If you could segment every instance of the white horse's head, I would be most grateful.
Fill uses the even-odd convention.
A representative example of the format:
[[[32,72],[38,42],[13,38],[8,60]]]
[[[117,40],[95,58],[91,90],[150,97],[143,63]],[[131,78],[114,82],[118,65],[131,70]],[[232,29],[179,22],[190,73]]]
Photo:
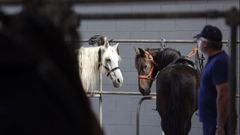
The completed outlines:
[[[103,72],[108,76],[109,76],[113,83],[113,86],[117,88],[122,86],[123,82],[123,77],[121,71],[119,67],[119,64],[121,59],[119,55],[118,54],[118,44],[120,43],[117,43],[113,45],[109,45],[109,41],[105,42],[103,46],[102,45],[99,53],[101,53],[101,64],[103,68]]]

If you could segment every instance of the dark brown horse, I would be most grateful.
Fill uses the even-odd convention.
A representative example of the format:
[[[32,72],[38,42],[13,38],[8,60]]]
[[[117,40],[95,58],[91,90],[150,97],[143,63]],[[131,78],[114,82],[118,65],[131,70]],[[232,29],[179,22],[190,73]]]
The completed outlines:
[[[57,25],[53,22],[51,17],[45,15],[38,11],[25,7],[23,11],[17,15],[11,16],[6,15],[0,12],[0,21],[2,26],[0,29],[0,84],[0,135],[13,135],[17,134],[34,135],[103,135],[102,130],[92,110],[88,99],[83,88],[79,77],[77,56],[74,52],[73,47],[65,44],[64,35],[70,35],[63,28],[70,28],[64,24]],[[75,38],[69,38],[73,42]]]
[[[148,95],[151,91],[150,89],[153,81],[157,78],[156,81],[157,100],[156,103],[157,110],[161,118],[161,126],[163,130],[166,135],[186,135],[189,133],[191,126],[191,118],[193,114],[197,107],[197,91],[199,83],[199,79],[197,70],[195,70],[191,61],[181,57],[181,54],[177,50],[169,48],[154,50],[147,49],[145,50],[138,48],[136,51],[136,56],[135,63],[138,74],[139,91],[144,95]]]

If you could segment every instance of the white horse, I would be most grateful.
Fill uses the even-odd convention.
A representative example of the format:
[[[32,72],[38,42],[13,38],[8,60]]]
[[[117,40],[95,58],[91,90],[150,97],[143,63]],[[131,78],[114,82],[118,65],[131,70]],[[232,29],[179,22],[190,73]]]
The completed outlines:
[[[81,47],[79,50],[79,59],[80,75],[84,89],[87,91],[94,90],[96,90],[97,84],[99,81],[99,76],[100,72],[105,73],[108,78],[109,76],[113,83],[113,86],[117,88],[122,86],[123,82],[123,78],[119,65],[121,59],[117,52],[118,42],[114,45],[109,45],[109,41],[105,41],[103,46],[85,47]]]

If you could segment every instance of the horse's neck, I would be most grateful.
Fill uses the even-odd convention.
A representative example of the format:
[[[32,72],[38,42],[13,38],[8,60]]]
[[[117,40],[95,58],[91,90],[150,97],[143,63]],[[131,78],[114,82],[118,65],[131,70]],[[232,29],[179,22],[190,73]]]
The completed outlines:
[[[100,48],[101,47],[81,47],[80,49],[81,61],[82,65],[80,65],[84,67],[88,66],[86,67],[91,67],[91,68],[96,66],[97,64],[98,66],[98,52]]]
[[[96,90],[96,86],[98,82],[99,78],[99,68],[98,70],[99,63],[98,52],[100,48],[101,47],[85,47],[87,48],[81,47],[80,50],[79,54],[79,58],[80,76],[82,81],[82,85],[83,85],[86,91],[92,90]]]
[[[159,65],[160,69],[163,69],[164,68],[176,60],[178,58],[175,58],[172,56],[164,54],[164,52],[163,51],[159,51],[157,52],[153,52],[152,55],[155,62]]]

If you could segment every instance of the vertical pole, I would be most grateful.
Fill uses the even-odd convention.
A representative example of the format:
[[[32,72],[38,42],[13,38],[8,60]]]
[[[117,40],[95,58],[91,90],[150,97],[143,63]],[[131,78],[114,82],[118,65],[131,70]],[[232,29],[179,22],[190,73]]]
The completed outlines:
[[[99,100],[99,116],[100,114],[99,118],[101,127],[103,124],[103,117],[102,119],[103,113],[103,109],[102,102],[103,102],[102,98],[102,94],[100,93]],[[101,93],[102,91],[102,74],[100,73],[101,78],[100,79],[99,84],[100,82],[100,91]]]
[[[139,135],[140,133],[140,113],[141,105],[144,100],[149,100],[156,99],[156,96],[145,96],[141,98],[139,102],[137,107],[136,120],[136,135]],[[164,135],[164,133],[162,130],[161,135]]]
[[[237,26],[234,24],[232,24],[231,27],[231,31],[230,35],[231,35],[230,54],[229,68],[228,75],[229,79],[229,83],[230,101],[230,117],[229,130],[229,134],[231,135],[235,135],[236,133],[237,114],[236,113],[236,79],[236,49],[237,31]]]
[[[240,71],[240,63],[238,60],[237,66],[238,64],[237,68],[238,66],[238,78],[237,82],[239,83],[237,83],[238,87],[237,85],[238,92],[237,92],[239,95],[240,91],[240,83],[239,85],[240,79],[240,73],[239,75]],[[238,42],[237,43],[237,48],[238,50],[237,53],[238,51],[237,55],[237,59],[240,59],[240,43]],[[240,135],[240,120],[239,116],[238,117],[238,123],[237,121],[238,126],[238,130],[237,130],[239,135]],[[237,41],[239,41],[240,39],[240,24],[238,24],[238,40]],[[240,99],[238,96],[238,101],[237,104],[239,108],[240,101],[239,99]],[[239,6],[238,4],[238,9],[240,9],[240,0],[238,2]],[[238,110],[238,114],[236,115],[239,115],[240,115],[240,107]],[[239,15],[240,17],[240,12]]]
[[[99,122],[102,127],[103,125],[103,117],[102,119],[103,113],[103,108],[102,104],[103,100],[102,95],[102,84],[103,86],[102,81],[102,69],[103,71],[102,64],[102,59],[100,60],[101,64],[100,68],[99,71],[100,69],[99,76],[99,92],[100,90],[99,99]],[[102,50],[100,54],[102,57]]]

